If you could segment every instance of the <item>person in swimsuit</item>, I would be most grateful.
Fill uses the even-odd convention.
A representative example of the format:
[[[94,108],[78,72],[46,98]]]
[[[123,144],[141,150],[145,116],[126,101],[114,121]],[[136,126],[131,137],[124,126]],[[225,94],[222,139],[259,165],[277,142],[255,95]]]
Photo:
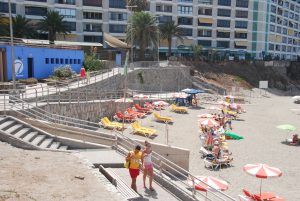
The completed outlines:
[[[126,158],[127,162],[128,160],[130,161],[129,170],[130,175],[132,180],[131,187],[133,190],[137,192],[136,180],[138,175],[139,175],[140,169],[140,161],[142,158],[141,146],[137,145],[135,148],[135,150],[129,152]]]
[[[146,187],[146,183],[145,185],[147,174],[149,177],[149,188],[151,191],[155,191],[154,190],[152,186],[153,176],[153,163],[151,159],[152,153],[151,144],[147,141],[145,141],[145,148],[143,152],[142,153],[143,174],[143,184],[145,189]]]

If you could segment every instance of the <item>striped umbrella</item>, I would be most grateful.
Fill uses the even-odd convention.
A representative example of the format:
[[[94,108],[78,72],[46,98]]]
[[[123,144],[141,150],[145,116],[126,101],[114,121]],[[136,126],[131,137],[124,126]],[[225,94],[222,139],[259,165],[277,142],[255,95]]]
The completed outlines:
[[[229,108],[233,110],[237,110],[242,108],[241,107],[239,104],[233,103],[229,105]]]
[[[204,191],[206,192],[209,190],[219,190],[223,191],[227,190],[229,185],[226,181],[210,176],[196,176],[196,178],[194,181],[195,189],[200,191]],[[193,182],[192,179],[189,179],[188,184],[191,186],[193,186]]]
[[[248,164],[244,166],[243,169],[245,172],[258,178],[261,178],[260,191],[260,195],[261,193],[262,183],[262,179],[277,177],[283,176],[282,175],[282,173],[280,169],[273,167],[271,167],[266,164]]]
[[[137,94],[132,97],[134,98],[143,99],[147,99],[150,97],[147,95],[141,94]]]
[[[201,119],[199,120],[201,125],[203,126],[214,127],[219,126],[219,123],[212,119]]]
[[[208,148],[209,146],[212,147],[214,143],[213,137],[211,132],[209,132],[206,139],[205,143]]]
[[[197,117],[202,118],[214,118],[217,116],[207,113],[205,114],[197,115]]]
[[[175,93],[171,96],[173,96],[173,98],[187,98],[189,95],[185,93]]]

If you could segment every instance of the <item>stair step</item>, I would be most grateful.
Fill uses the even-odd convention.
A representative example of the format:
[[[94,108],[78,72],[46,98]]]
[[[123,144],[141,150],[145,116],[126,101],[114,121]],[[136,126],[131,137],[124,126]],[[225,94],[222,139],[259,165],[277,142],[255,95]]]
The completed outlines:
[[[18,138],[22,138],[26,133],[30,131],[30,128],[23,128],[15,134],[13,135]]]
[[[58,147],[59,147],[61,143],[59,142],[53,141],[55,142],[52,142],[51,146],[48,148],[53,149],[58,149]]]
[[[37,135],[31,143],[32,144],[38,146],[39,146],[39,145],[46,137],[46,135]]]
[[[21,129],[23,125],[21,124],[17,124],[13,126],[6,130],[6,132],[11,134],[15,133]]]
[[[61,146],[60,145],[59,150],[67,150],[68,148],[68,146]]]
[[[9,121],[7,121],[0,125],[0,130],[4,130],[11,126],[16,122],[12,120]]]
[[[46,138],[39,146],[42,148],[48,148],[52,142],[53,140],[53,138]]]
[[[24,141],[29,142],[39,133],[37,132],[31,132],[27,134],[23,139]]]
[[[0,124],[4,123],[4,122],[6,118],[7,117],[1,116],[0,119]]]

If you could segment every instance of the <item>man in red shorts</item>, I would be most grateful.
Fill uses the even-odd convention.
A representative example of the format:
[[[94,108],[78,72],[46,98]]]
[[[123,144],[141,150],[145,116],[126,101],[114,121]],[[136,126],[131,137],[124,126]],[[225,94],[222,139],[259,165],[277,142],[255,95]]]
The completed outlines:
[[[140,169],[140,163],[142,156],[141,148],[138,144],[135,148],[135,150],[129,152],[126,158],[127,162],[128,160],[130,161],[129,170],[130,175],[132,180],[131,187],[133,190],[137,192],[136,180],[138,175],[139,175]]]

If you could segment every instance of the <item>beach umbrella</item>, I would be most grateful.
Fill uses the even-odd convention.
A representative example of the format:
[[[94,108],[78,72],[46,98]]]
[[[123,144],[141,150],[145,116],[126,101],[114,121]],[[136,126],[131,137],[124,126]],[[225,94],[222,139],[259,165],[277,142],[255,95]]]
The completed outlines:
[[[282,176],[282,174],[281,170],[275,167],[268,166],[267,164],[248,164],[244,166],[243,169],[245,172],[251,175],[261,179],[260,188],[260,195],[261,193],[262,183],[262,179],[278,177]]]
[[[184,93],[176,93],[172,94],[172,97],[175,98],[187,98],[188,96],[188,94]]]
[[[283,125],[278,125],[277,128],[284,130],[295,131],[296,129],[296,127],[292,125],[288,124],[281,124]]]
[[[126,99],[122,98],[119,98],[121,99],[116,99],[115,102],[121,102],[132,103],[133,101],[133,100],[129,98],[124,98]]]
[[[217,116],[207,113],[205,114],[197,115],[198,118],[214,118]]]
[[[228,137],[228,138],[237,140],[244,139],[244,137],[236,135],[236,134],[228,132],[224,132],[223,134]]]
[[[132,97],[134,98],[143,99],[147,99],[150,97],[147,95],[141,94],[137,94]]]
[[[209,190],[219,190],[224,191],[228,189],[229,185],[226,181],[210,176],[194,176],[196,177],[194,180],[195,189],[201,191],[207,192]],[[188,184],[191,186],[193,186],[193,182],[192,179],[189,179]]]
[[[296,101],[296,100],[300,100],[300,96],[295,96],[291,98]]]
[[[167,106],[170,104],[164,101],[156,101],[152,103],[153,105],[158,106]]]
[[[223,96],[226,98],[233,99],[234,99],[234,96],[230,95]]]
[[[182,92],[184,92],[188,94],[193,94],[204,93],[204,91],[199,89],[187,88],[185,89],[183,89]]]
[[[212,119],[201,119],[199,120],[201,125],[203,126],[214,127],[219,126],[219,123]]]

